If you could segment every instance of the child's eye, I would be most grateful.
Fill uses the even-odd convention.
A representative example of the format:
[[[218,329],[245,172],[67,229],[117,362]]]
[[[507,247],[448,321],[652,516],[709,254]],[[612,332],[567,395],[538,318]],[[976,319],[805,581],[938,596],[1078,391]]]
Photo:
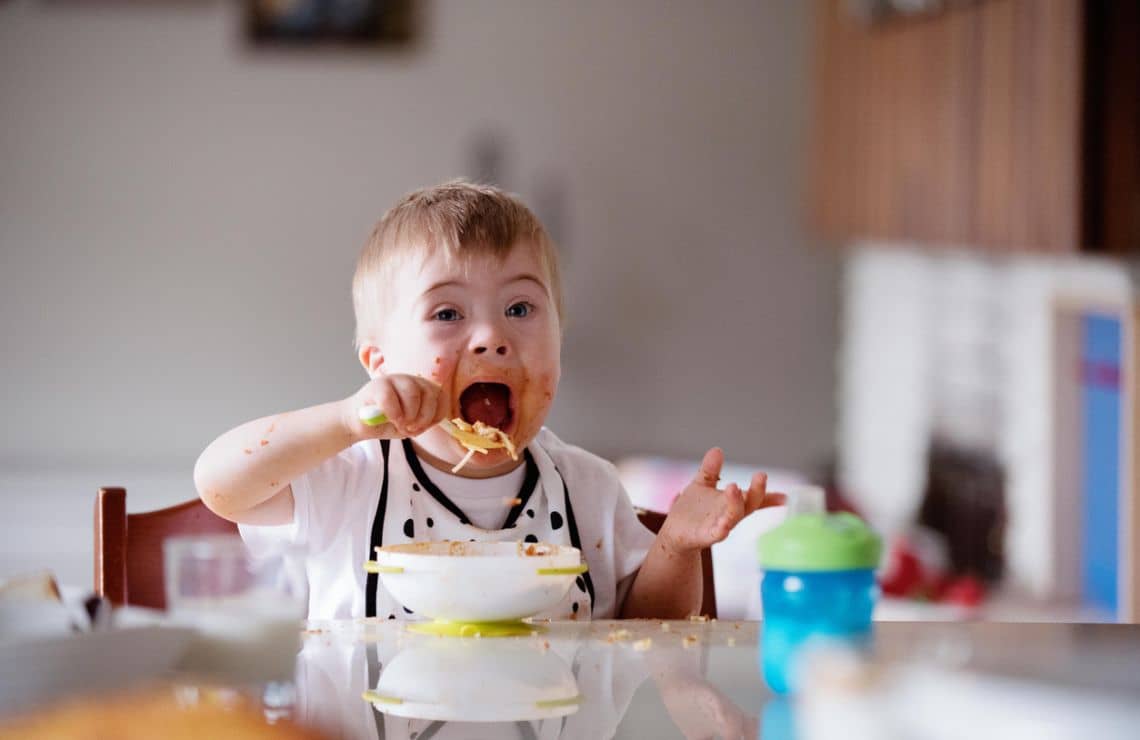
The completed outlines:
[[[450,322],[459,320],[460,316],[459,312],[455,309],[451,308],[446,308],[435,312],[433,315],[434,320],[445,322]]]
[[[521,318],[528,316],[534,309],[533,304],[524,301],[520,301],[509,306],[506,312],[507,317]]]

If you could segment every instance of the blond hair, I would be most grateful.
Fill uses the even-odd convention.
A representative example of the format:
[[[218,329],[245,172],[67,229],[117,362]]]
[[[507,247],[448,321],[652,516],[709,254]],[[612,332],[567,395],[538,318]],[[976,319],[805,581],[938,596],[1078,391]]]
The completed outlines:
[[[555,246],[538,219],[516,196],[489,185],[478,185],[462,180],[453,180],[443,184],[411,192],[394,205],[376,224],[358,259],[353,280],[353,301],[356,320],[356,342],[358,347],[365,338],[374,337],[382,318],[380,305],[389,268],[400,258],[442,250],[447,260],[465,261],[474,256],[490,255],[503,260],[520,242],[532,245],[547,273],[554,303],[560,319],[563,315],[563,301]]]

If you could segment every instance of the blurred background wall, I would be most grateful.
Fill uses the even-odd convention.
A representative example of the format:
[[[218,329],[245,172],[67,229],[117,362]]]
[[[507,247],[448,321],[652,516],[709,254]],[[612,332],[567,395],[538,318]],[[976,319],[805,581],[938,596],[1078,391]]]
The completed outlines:
[[[243,419],[346,396],[365,379],[353,356],[349,283],[355,255],[373,223],[400,193],[455,176],[488,174],[532,203],[561,240],[570,321],[565,335],[563,380],[550,424],[562,437],[610,457],[642,452],[692,458],[717,443],[736,461],[807,470],[830,454],[834,435],[834,365],[840,260],[807,238],[801,210],[810,92],[811,4],[796,2],[661,3],[657,1],[552,3],[500,0],[425,3],[413,45],[390,50],[254,50],[242,36],[239,4],[222,2],[121,3],[14,0],[0,4],[0,302],[4,425],[0,445],[0,576],[32,567],[52,567],[66,582],[89,583],[91,502],[97,485],[126,484],[132,511],[192,497],[190,467],[212,437]]]

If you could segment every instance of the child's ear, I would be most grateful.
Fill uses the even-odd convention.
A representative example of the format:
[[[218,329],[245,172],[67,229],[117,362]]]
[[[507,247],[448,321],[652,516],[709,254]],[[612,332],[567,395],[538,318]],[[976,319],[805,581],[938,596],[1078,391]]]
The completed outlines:
[[[370,377],[376,377],[384,360],[383,355],[380,349],[374,345],[367,344],[363,344],[359,347],[358,358],[364,368]]]

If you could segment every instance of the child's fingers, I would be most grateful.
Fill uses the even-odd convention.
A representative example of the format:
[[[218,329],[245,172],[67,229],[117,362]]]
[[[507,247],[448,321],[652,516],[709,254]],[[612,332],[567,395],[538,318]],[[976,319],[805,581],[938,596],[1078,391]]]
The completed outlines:
[[[436,421],[437,410],[440,404],[440,394],[439,387],[421,378],[420,381],[422,393],[418,412],[411,424],[417,434],[432,426]]]
[[[389,378],[385,378],[380,382],[376,383],[371,390],[371,397],[365,400],[367,404],[376,406],[383,411],[388,420],[387,426],[396,427],[403,422],[405,416],[399,394]]]
[[[732,526],[746,514],[746,493],[740,489],[737,484],[731,483],[726,489],[727,504],[725,513],[729,516]]]
[[[397,375],[390,378],[400,400],[401,410],[401,419],[395,420],[402,433],[408,432],[415,422],[418,416],[424,393],[423,389],[414,377],[405,375]]]
[[[723,494],[724,498],[724,507],[719,516],[717,517],[711,533],[713,540],[717,542],[722,541],[745,514],[745,493],[734,483],[729,483]]]
[[[767,475],[762,472],[757,472],[752,477],[746,499],[746,509],[749,513],[765,506]]]
[[[694,479],[694,483],[715,488],[719,478],[724,459],[723,452],[720,448],[715,447],[706,452]]]

